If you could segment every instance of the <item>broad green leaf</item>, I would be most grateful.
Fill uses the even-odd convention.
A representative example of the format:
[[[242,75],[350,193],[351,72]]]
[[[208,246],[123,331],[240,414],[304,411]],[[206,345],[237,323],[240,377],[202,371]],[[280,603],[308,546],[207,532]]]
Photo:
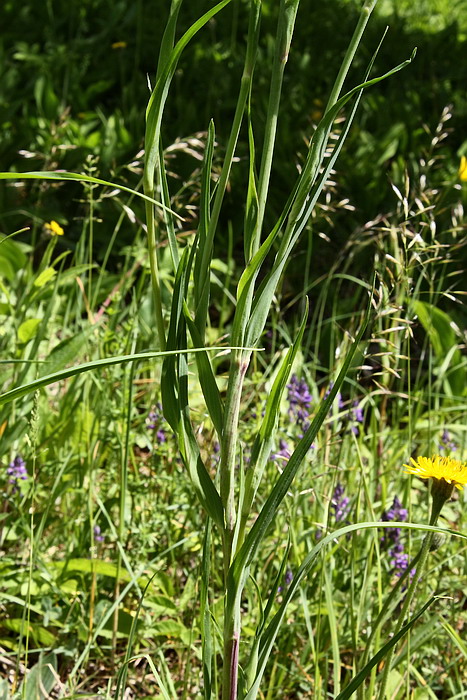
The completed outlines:
[[[27,258],[21,247],[23,246],[12,240],[8,240],[19,231],[9,236],[0,236],[0,275],[4,275],[9,281],[13,280],[16,273],[20,270],[25,268],[27,263]]]
[[[34,338],[37,332],[40,323],[42,319],[32,318],[28,319],[21,324],[18,329],[18,341],[23,344],[27,343]]]
[[[86,352],[87,347],[86,342],[90,334],[94,333],[94,329],[91,325],[87,330],[81,332],[70,338],[68,338],[59,343],[50,353],[45,363],[40,366],[39,375],[46,374],[51,375],[61,370]]]
[[[192,632],[182,622],[174,620],[161,620],[152,625],[149,632],[151,638],[161,636],[176,640],[181,640],[185,645],[189,645],[192,640]]]
[[[66,572],[79,572],[89,574],[96,574],[114,578],[118,576],[121,581],[128,581],[132,579],[126,570],[119,568],[113,563],[97,559],[72,558],[72,559],[54,562],[54,566],[60,569],[65,569]]]
[[[2,621],[2,627],[23,635],[29,634],[33,639],[35,644],[49,647],[56,644],[56,636],[46,628],[36,623],[29,622],[29,626],[22,618],[7,618]]]
[[[47,654],[40,653],[39,660],[30,670],[27,674],[20,687],[20,697],[24,700],[46,700],[51,697],[51,692],[57,683],[58,676],[57,671],[57,658],[55,653],[52,652]],[[56,643],[54,638],[53,643]]]
[[[458,346],[460,339],[452,320],[447,313],[431,304],[417,300],[411,300],[411,305],[427,334],[436,356],[440,365],[449,357],[449,365],[446,374],[453,393],[458,396],[465,395],[466,369],[462,362],[462,356]]]
[[[40,288],[45,286],[49,282],[56,276],[57,272],[53,267],[48,267],[42,271],[37,277],[34,282],[34,286]]]

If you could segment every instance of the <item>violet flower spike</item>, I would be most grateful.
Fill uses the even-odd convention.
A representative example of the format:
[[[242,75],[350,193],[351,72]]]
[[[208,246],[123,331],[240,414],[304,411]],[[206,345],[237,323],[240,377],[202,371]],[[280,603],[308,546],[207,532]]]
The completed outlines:
[[[7,468],[8,483],[13,486],[12,492],[15,493],[18,489],[18,485],[20,481],[28,480],[28,475],[25,462],[19,454],[18,454],[9,465]]]
[[[350,500],[348,497],[344,497],[344,488],[342,484],[338,483],[335,488],[333,495],[331,499],[331,510],[333,511],[335,520],[336,522],[340,522],[344,520],[348,514],[350,510]]]

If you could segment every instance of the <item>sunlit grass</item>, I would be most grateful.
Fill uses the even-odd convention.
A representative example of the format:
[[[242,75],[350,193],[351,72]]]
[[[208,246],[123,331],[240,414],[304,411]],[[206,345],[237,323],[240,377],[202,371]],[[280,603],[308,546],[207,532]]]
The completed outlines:
[[[291,200],[291,219],[284,214],[269,241],[255,212],[267,208],[270,148],[274,149],[273,118],[281,89],[273,82],[261,188],[251,167],[243,246],[231,232],[228,247],[215,246],[221,212],[252,78],[252,54],[248,54],[235,118],[222,167],[218,167],[213,125],[179,153],[196,161],[190,185],[196,208],[180,189],[171,197],[164,167],[178,168],[174,147],[163,150],[149,120],[148,167],[158,166],[145,182],[146,196],[163,204],[162,209],[148,208],[151,261],[145,249],[143,226],[126,202],[100,265],[95,260],[96,197],[98,181],[94,161],[86,163],[85,218],[76,247],[67,238],[67,226],[51,219],[37,235],[40,254],[14,237],[0,241],[2,381],[0,403],[4,498],[0,527],[3,618],[0,622],[0,644],[5,667],[2,691],[23,694],[40,679],[48,694],[115,697],[170,697],[230,697],[234,675],[239,698],[343,697],[362,671],[361,698],[381,692],[380,678],[395,630],[409,631],[396,623],[416,561],[430,515],[427,484],[408,477],[403,467],[413,455],[441,453],[449,461],[465,458],[465,332],[460,326],[462,294],[458,259],[466,242],[458,183],[448,182],[442,191],[430,185],[430,163],[436,163],[437,147],[427,135],[427,155],[394,191],[394,208],[358,229],[325,270],[314,255],[314,231],[355,206],[338,198],[338,186],[330,182],[332,149],[309,155]],[[445,505],[439,525],[451,532],[428,557],[413,615],[423,612],[408,635],[400,638],[386,682],[392,697],[463,697],[467,654],[462,640],[465,544],[464,492]],[[158,72],[169,82],[179,54],[173,52],[175,24],[169,26]],[[307,224],[310,187],[313,200],[323,188],[327,200]],[[241,631],[240,666],[228,653],[232,630]],[[134,236],[126,249],[116,246],[121,227],[130,223]],[[293,244],[300,235],[307,235],[305,270]],[[153,94],[156,123],[165,98],[162,82]],[[257,28],[253,2],[249,49],[254,51]],[[313,138],[326,138],[335,121],[329,118]],[[178,358],[161,360],[164,343]],[[254,128],[252,120],[249,147],[252,160]]]

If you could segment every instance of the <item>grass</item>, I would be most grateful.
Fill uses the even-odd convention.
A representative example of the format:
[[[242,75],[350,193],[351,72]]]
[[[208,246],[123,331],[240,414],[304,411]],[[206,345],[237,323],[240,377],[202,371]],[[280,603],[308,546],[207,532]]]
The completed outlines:
[[[0,241],[2,382],[0,402],[4,497],[0,523],[2,697],[29,697],[242,698],[348,697],[350,692],[396,698],[465,697],[466,651],[463,640],[465,557],[464,492],[443,507],[440,527],[445,537],[430,554],[410,619],[397,621],[409,579],[401,580],[393,547],[397,544],[410,562],[420,548],[430,509],[427,484],[405,475],[402,465],[414,454],[465,455],[465,345],[462,268],[465,245],[461,187],[453,176],[438,187],[450,114],[446,109],[419,156],[393,188],[393,207],[356,230],[326,266],[316,254],[318,233],[326,220],[333,224],[355,205],[340,197],[334,178],[336,159],[362,90],[342,101],[347,121],[336,121],[338,99],[346,68],[336,81],[328,108],[301,157],[301,173],[278,224],[269,228],[271,162],[284,67],[298,3],[281,7],[263,151],[256,137],[253,70],[258,42],[260,5],[252,1],[244,70],[230,133],[220,150],[213,124],[189,142],[164,148],[160,132],[167,91],[186,43],[227,4],[213,7],[176,42],[179,2],[173,2],[148,111],[144,178],[149,255],[136,190],[116,192],[112,179],[100,178],[96,161],[87,160],[84,175],[66,176],[83,183],[81,235],[73,242],[63,219],[64,238],[36,223],[24,241],[13,229]],[[235,149],[250,154],[244,223],[226,215],[230,183],[235,183]],[[108,199],[117,210],[102,261],[95,256],[99,206]],[[49,186],[62,196],[71,186],[61,173],[47,172]],[[187,157],[193,160],[186,190],[169,173],[186,168]],[[25,461],[27,479],[5,470],[19,455]],[[117,245],[122,228],[131,229],[128,245]],[[390,514],[396,496],[401,502],[397,518]],[[381,672],[389,668],[385,691]],[[349,63],[359,38],[349,48]]]

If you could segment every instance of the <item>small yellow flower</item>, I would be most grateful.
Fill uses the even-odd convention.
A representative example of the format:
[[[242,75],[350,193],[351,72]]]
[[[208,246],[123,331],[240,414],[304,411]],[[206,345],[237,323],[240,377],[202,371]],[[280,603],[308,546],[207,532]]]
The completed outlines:
[[[464,154],[461,158],[458,174],[461,181],[467,181],[467,159],[465,155]]]
[[[408,469],[407,473],[413,474],[424,479],[432,478],[438,480],[443,480],[461,490],[467,483],[467,464],[450,457],[443,457],[439,455],[435,455],[431,458],[423,457],[418,457],[416,462],[413,458],[410,459],[411,465],[403,465]]]
[[[64,236],[64,232],[63,228],[55,221],[53,220],[49,223],[45,223],[45,228],[48,233],[53,236]]]
[[[112,43],[111,48],[114,49],[122,49],[127,47],[127,42],[123,41],[119,41]]]

